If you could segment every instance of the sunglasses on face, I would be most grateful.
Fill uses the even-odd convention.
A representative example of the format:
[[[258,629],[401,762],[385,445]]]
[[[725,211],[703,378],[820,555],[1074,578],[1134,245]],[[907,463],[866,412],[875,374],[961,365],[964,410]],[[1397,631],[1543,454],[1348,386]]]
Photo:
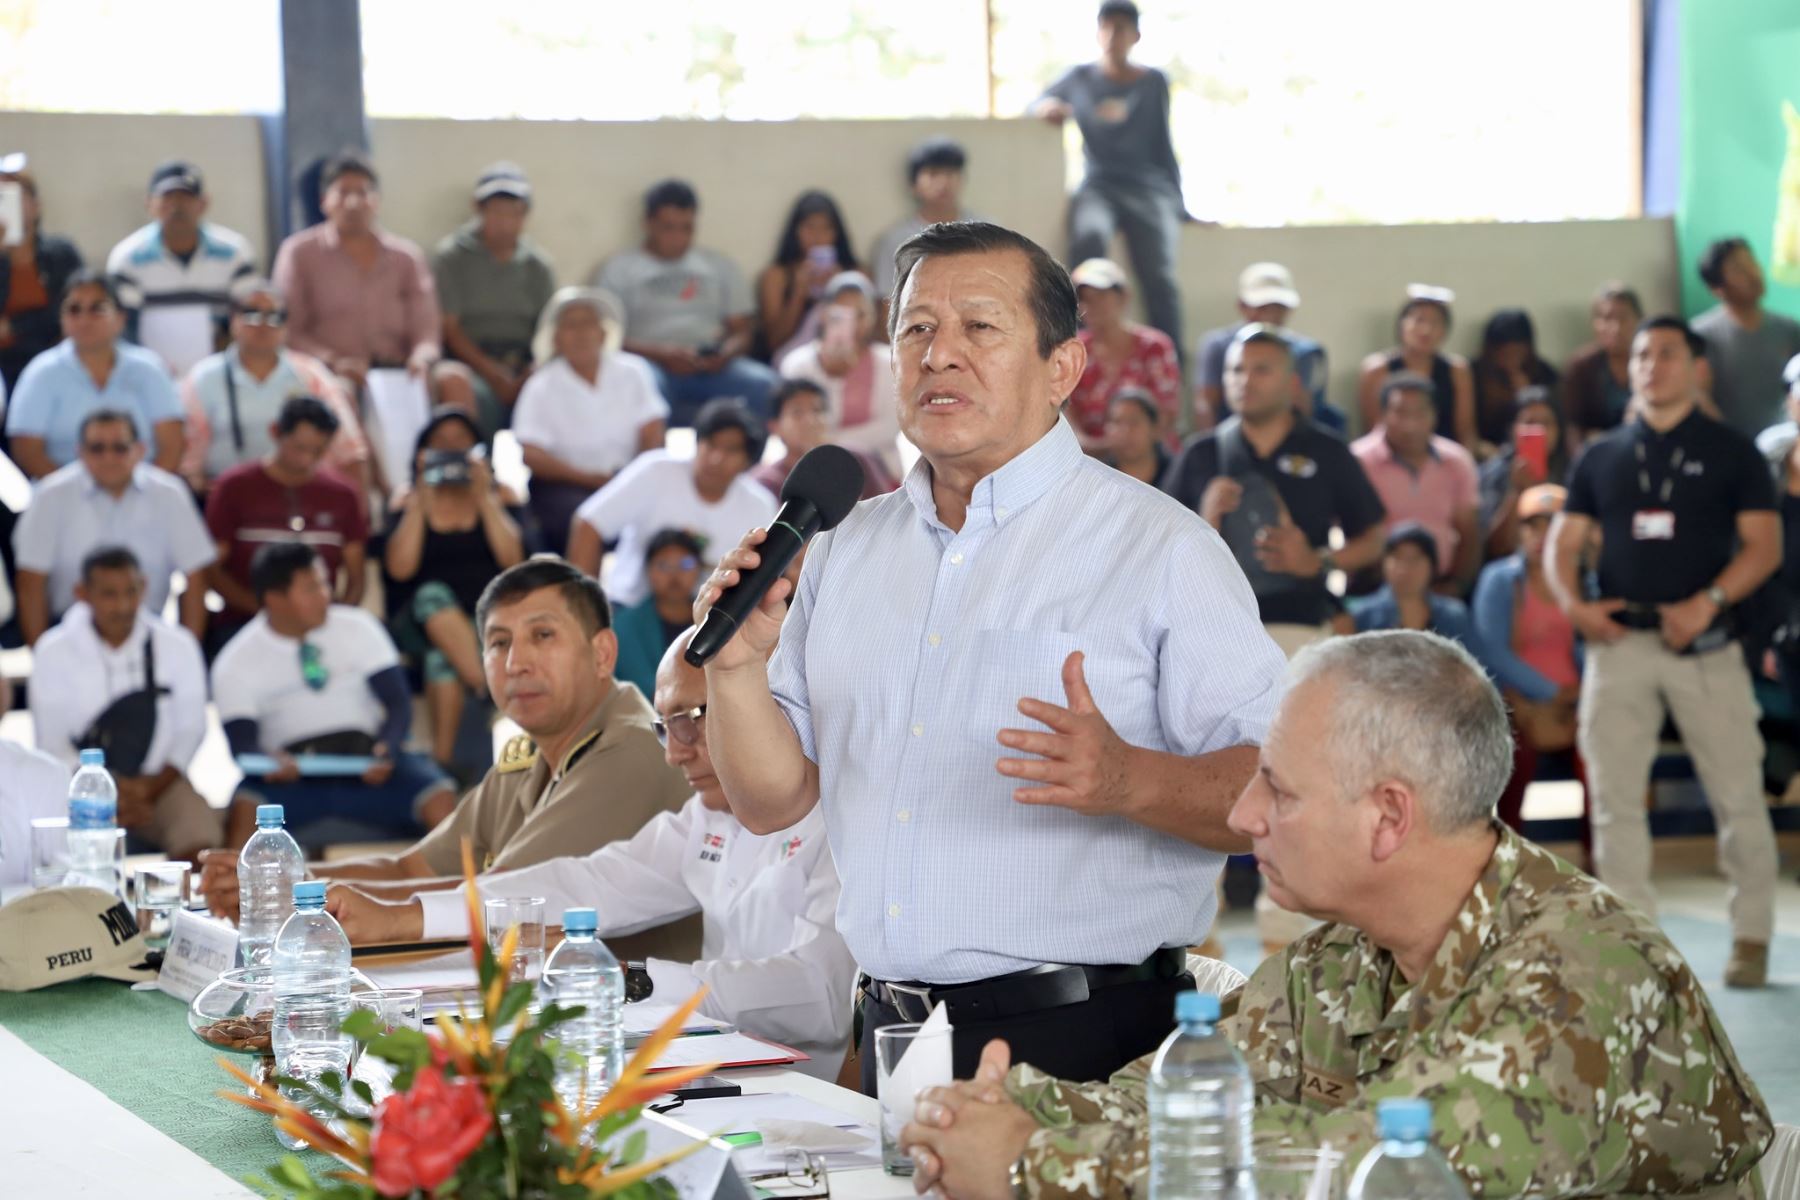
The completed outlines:
[[[329,673],[322,660],[322,651],[317,645],[303,641],[300,646],[299,656],[302,678],[308,688],[315,691],[322,691],[329,681]]]
[[[99,442],[83,442],[83,451],[91,455],[126,455],[133,449],[134,443],[127,441],[121,441]]]
[[[61,312],[66,316],[75,317],[86,315],[98,316],[105,315],[111,312],[113,307],[109,301],[96,301],[86,305],[77,302],[64,305]]]
[[[653,728],[660,742],[666,745],[671,734],[679,743],[690,747],[698,744],[702,736],[700,724],[706,713],[706,704],[682,711],[665,718],[659,714],[653,719]]]
[[[250,327],[259,327],[280,328],[285,325],[287,317],[285,310],[277,309],[271,310],[247,309],[237,312],[237,319],[243,324]]]

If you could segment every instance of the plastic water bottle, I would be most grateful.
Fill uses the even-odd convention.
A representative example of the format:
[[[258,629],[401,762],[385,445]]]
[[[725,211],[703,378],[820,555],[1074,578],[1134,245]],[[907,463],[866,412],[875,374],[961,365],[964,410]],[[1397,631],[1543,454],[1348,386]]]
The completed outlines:
[[[556,1027],[560,1049],[555,1086],[566,1107],[575,1112],[577,1105],[593,1106],[617,1079],[623,1065],[624,974],[616,958],[596,937],[597,920],[594,908],[570,908],[563,913],[564,939],[546,961],[540,986],[543,999],[564,1007],[582,1006],[584,1013]]]
[[[339,924],[324,909],[326,885],[323,881],[303,881],[293,886],[294,911],[275,937],[272,961],[273,1007],[272,1043],[279,1074],[312,1082],[332,1070],[342,1079],[348,1076],[353,1040],[339,1028],[351,1010],[352,950]],[[325,1118],[329,1113],[297,1089],[284,1089],[289,1098]],[[281,1143],[293,1149],[300,1143],[278,1132]]]
[[[117,788],[105,765],[104,750],[82,749],[79,756],[79,767],[71,779],[68,793],[69,827],[68,835],[69,881],[117,892],[119,881],[115,858],[117,839]]]
[[[1151,1200],[1193,1200],[1204,1197],[1253,1200],[1255,1193],[1251,1151],[1254,1087],[1246,1065],[1230,1042],[1216,1028],[1221,1009],[1218,996],[1189,991],[1176,996],[1176,1027],[1152,1061],[1147,1093],[1151,1142],[1149,1189]]]
[[[1432,1122],[1430,1102],[1417,1099],[1386,1099],[1378,1103],[1378,1127],[1383,1141],[1366,1155],[1357,1168],[1349,1186],[1349,1200],[1468,1200],[1469,1194],[1460,1177],[1437,1152],[1429,1140]]]
[[[305,879],[304,855],[284,826],[284,811],[282,805],[264,804],[257,806],[257,831],[244,845],[237,862],[240,902],[238,957],[244,967],[269,965],[276,935],[293,911],[293,887]]]

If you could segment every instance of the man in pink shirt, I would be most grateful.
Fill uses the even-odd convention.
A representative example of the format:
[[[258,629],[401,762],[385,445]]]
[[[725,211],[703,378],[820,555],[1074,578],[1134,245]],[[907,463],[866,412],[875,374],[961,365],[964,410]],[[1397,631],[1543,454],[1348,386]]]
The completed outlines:
[[[430,380],[434,403],[448,403],[474,410],[475,399],[468,371],[459,364],[441,361],[441,318],[431,267],[417,244],[378,228],[380,197],[378,179],[371,163],[359,154],[348,152],[329,159],[321,173],[323,222],[289,237],[281,245],[274,265],[273,278],[288,300],[289,347],[323,361],[360,394],[371,367],[399,367]]]
[[[1479,496],[1478,473],[1473,458],[1458,442],[1435,435],[1436,401],[1432,381],[1412,372],[1397,372],[1386,380],[1380,392],[1381,423],[1350,446],[1382,501],[1389,530],[1403,522],[1419,522],[1433,535],[1438,548],[1439,588],[1465,594],[1480,565]]]

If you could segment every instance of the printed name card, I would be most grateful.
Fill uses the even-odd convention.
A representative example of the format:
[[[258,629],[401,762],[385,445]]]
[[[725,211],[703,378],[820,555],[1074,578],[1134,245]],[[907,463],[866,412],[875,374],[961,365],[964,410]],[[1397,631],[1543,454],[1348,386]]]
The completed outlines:
[[[174,915],[171,937],[157,981],[158,989],[189,1003],[224,971],[233,967],[237,945],[237,932],[229,923],[194,911],[179,908]]]

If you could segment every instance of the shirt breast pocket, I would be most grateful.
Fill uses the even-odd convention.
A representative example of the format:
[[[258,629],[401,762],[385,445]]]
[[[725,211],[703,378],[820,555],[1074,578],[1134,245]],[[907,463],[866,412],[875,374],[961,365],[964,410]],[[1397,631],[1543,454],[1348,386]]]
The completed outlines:
[[[1081,647],[1076,635],[1058,632],[992,630],[975,633],[964,688],[966,718],[961,722],[963,735],[995,753],[995,757],[1011,753],[996,740],[999,730],[1010,728],[1044,733],[1045,727],[1018,711],[1019,700],[1029,698],[1060,706],[1068,704],[1062,681],[1062,666],[1070,654]],[[945,702],[954,705],[963,697],[945,696]]]

